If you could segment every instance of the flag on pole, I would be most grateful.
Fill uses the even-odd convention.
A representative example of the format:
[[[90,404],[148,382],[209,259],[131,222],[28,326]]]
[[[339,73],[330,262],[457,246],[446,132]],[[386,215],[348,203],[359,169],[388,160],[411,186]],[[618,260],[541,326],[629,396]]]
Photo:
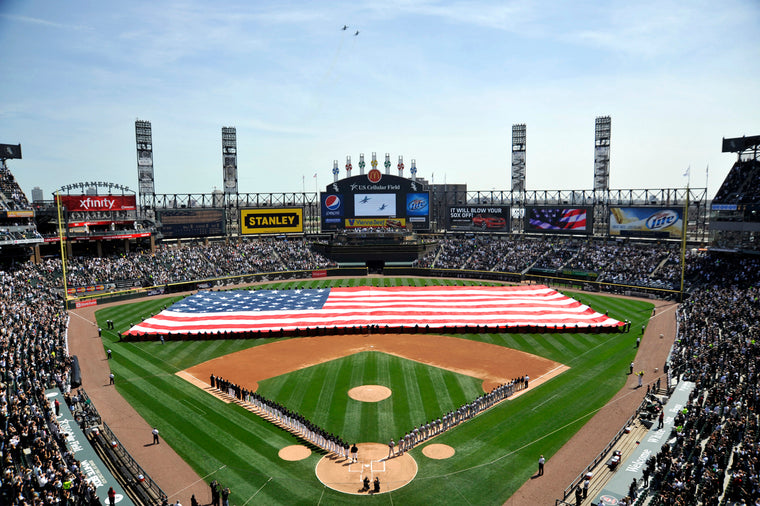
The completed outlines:
[[[200,292],[174,304],[167,309],[128,330],[125,335],[156,334],[273,331],[325,327],[341,329],[374,325],[400,328],[489,325],[510,328],[530,326],[595,328],[600,327],[620,327],[622,323],[550,288],[540,285],[511,287],[499,286],[357,287],[342,287],[315,289]]]
[[[689,177],[690,173],[690,165],[683,174],[683,177]]]

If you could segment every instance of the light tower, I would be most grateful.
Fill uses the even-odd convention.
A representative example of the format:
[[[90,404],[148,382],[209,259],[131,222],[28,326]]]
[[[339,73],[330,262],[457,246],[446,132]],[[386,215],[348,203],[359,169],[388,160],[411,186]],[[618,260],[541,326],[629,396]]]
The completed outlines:
[[[223,170],[223,186],[225,194],[238,194],[237,158],[236,133],[236,127],[222,127],[222,148]]]
[[[364,157],[364,153],[360,153],[359,166],[360,171],[360,175],[364,175],[365,164]]]
[[[607,197],[609,189],[610,155],[611,123],[611,116],[596,117],[595,124],[594,172],[594,207],[595,211],[594,220],[594,233],[604,233],[608,230],[609,214],[607,207]]]
[[[385,168],[385,173],[386,175],[390,175],[390,168],[391,166],[390,157],[389,153],[386,153],[385,156],[384,166]]]
[[[334,176],[334,182],[337,182],[339,178],[339,171],[338,160],[334,160],[332,172]]]
[[[523,193],[525,190],[526,168],[526,124],[512,124],[512,150],[511,173],[511,188],[513,192]]]
[[[611,134],[611,120],[610,116],[604,116],[602,117],[597,117],[595,123],[595,139],[594,162],[594,192],[600,191],[605,192],[609,189],[610,142]]]
[[[151,123],[148,121],[135,120],[135,125],[138,175],[138,189],[141,206],[145,207],[151,203],[155,194],[153,157],[152,142],[152,130]]]
[[[398,171],[398,175],[399,177],[403,177],[404,164],[403,161],[403,156],[399,156],[397,167]]]
[[[352,168],[351,157],[350,155],[347,155],[346,160],[345,170],[346,170],[347,177],[351,177],[351,172]]]

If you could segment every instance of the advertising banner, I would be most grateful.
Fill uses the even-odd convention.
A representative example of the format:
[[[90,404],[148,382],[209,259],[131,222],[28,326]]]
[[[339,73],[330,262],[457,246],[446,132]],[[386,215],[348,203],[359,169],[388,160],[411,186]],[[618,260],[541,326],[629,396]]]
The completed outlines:
[[[8,218],[30,218],[34,217],[34,210],[10,210],[5,212],[0,212],[0,217],[4,216]]]
[[[182,209],[180,210],[166,210],[159,213],[162,234],[166,238],[201,237],[225,235],[225,217],[224,210],[220,209]]]
[[[408,193],[406,196],[406,215],[409,222],[414,223],[427,223],[429,219],[430,208],[429,199],[429,193],[425,192],[426,193]]]
[[[682,208],[642,207],[610,207],[609,232],[611,236],[659,237],[666,238],[681,239],[683,231],[683,212]]]
[[[526,214],[525,231],[529,232],[575,234],[591,234],[593,231],[593,207],[580,207],[526,206]]]
[[[134,504],[119,483],[113,476],[108,467],[98,455],[75,419],[66,402],[62,393],[58,388],[45,390],[45,396],[49,404],[48,409],[55,413],[55,401],[58,400],[59,413],[55,416],[67,449],[78,462],[80,471],[84,476],[86,481],[94,485],[100,504],[109,504],[108,489],[112,487],[116,493],[115,502],[121,506],[130,506]]]
[[[260,234],[285,233],[303,233],[303,208],[273,208],[269,209],[259,208],[243,209],[240,212],[241,235]]]
[[[102,195],[98,196],[90,195],[59,195],[61,205],[66,208],[69,212],[111,211],[136,210],[136,199],[135,195]]]
[[[345,205],[344,196],[339,194],[325,193],[320,193],[321,209],[322,230],[334,230],[342,227],[345,213]]]
[[[396,228],[404,228],[406,225],[406,220],[402,218],[387,219],[383,218],[353,218],[345,220],[345,228],[375,228],[379,227]]]
[[[510,231],[510,210],[509,206],[457,206],[448,208],[448,217],[447,230],[466,230],[475,231],[479,230],[498,231]]]
[[[0,144],[0,159],[22,159],[21,150],[21,144],[16,145],[6,144]]]

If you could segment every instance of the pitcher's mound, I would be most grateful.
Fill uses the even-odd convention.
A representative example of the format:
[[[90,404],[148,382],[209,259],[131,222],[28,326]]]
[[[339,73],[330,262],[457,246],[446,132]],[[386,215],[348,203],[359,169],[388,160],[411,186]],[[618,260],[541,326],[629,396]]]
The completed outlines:
[[[398,489],[410,482],[417,474],[417,464],[413,457],[407,453],[388,459],[388,446],[377,443],[358,443],[358,462],[333,455],[326,455],[317,463],[316,474],[319,480],[326,486],[334,490],[345,493],[358,495],[369,494],[369,491],[362,491],[364,476],[368,477],[370,481],[370,491],[376,476],[380,481],[380,493],[386,492]]]
[[[422,453],[427,457],[433,459],[446,459],[452,457],[455,453],[454,448],[448,445],[442,444],[429,444],[422,449]]]
[[[311,450],[303,445],[291,445],[281,449],[278,453],[278,456],[282,459],[288,461],[297,461],[305,459],[311,455]]]
[[[367,402],[378,402],[391,396],[392,391],[388,387],[377,385],[363,385],[350,389],[348,392],[349,397],[358,401]]]

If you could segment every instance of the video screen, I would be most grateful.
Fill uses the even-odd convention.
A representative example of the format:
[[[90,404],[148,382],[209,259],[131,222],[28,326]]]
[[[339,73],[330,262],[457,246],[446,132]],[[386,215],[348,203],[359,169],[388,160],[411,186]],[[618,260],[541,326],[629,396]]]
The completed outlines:
[[[387,194],[373,193],[371,194],[354,194],[354,216],[359,217],[396,217],[396,194]]]
[[[561,233],[574,234],[590,234],[593,230],[592,224],[593,214],[592,208],[588,207],[526,207],[527,216],[525,230],[531,232]]]

